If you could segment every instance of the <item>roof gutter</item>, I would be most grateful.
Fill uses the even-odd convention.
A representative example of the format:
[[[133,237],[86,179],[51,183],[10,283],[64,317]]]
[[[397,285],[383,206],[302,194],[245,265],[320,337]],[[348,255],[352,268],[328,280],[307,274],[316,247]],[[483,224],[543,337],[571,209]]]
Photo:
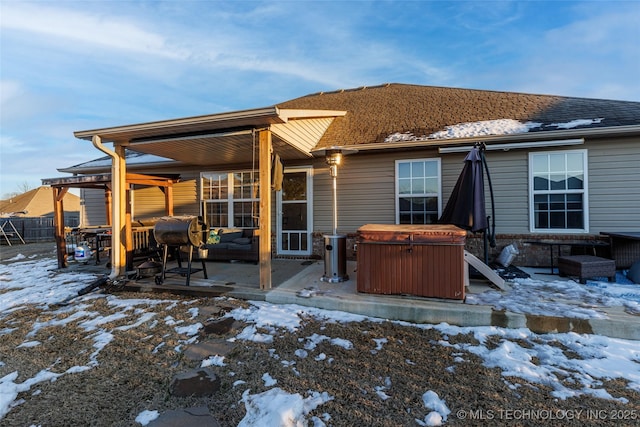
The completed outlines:
[[[511,142],[516,143],[520,142],[541,141],[551,140],[561,138],[565,139],[570,138],[601,138],[617,136],[636,135],[640,134],[640,126],[636,125],[624,126],[601,128],[588,128],[535,132],[516,134],[483,136],[449,139],[430,139],[410,141],[404,141],[377,143],[355,144],[349,146],[356,146],[359,152],[366,151],[401,149],[428,148],[431,147],[437,148],[441,147],[472,144],[476,142],[483,142],[488,145],[494,144]]]
[[[179,127],[187,128],[200,125],[211,125],[228,121],[252,118],[271,118],[280,120],[278,107],[268,107],[265,108],[237,111],[226,113],[211,115],[206,115],[161,121],[157,121],[114,127],[74,132],[74,137],[85,140],[91,140],[94,135],[102,135],[104,140],[111,143],[120,134],[126,134],[149,131],[157,131]]]
[[[124,184],[120,182],[123,174],[121,170],[120,165],[123,161],[117,153],[109,149],[103,145],[100,136],[93,134],[92,139],[93,146],[112,158],[111,174],[112,184],[112,188],[114,192],[112,211],[112,244],[111,259],[112,267],[110,275],[108,276],[110,280],[115,280],[127,266],[120,265],[122,257],[121,254],[121,230],[123,225],[120,220],[121,218],[120,212],[124,207],[121,202],[121,189]]]

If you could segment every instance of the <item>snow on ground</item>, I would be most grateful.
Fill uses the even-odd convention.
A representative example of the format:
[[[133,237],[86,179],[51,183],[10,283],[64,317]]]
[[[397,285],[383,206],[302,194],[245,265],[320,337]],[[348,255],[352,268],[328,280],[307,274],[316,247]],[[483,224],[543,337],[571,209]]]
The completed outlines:
[[[519,313],[582,319],[597,318],[608,318],[603,309],[610,307],[623,307],[626,312],[632,314],[640,314],[640,286],[629,281],[622,274],[618,273],[616,283],[588,280],[586,286],[571,280],[544,281],[528,279],[517,279],[511,284],[511,289],[506,292],[491,290],[478,294],[467,294],[466,303],[471,304],[489,305],[498,310],[506,310]]]
[[[456,363],[448,369],[455,371],[457,365],[467,363],[469,353],[479,356],[487,367],[501,369],[507,385],[517,389],[507,378],[518,377],[532,383],[551,387],[555,398],[562,399],[584,394],[606,399],[625,400],[611,395],[601,386],[603,380],[621,378],[629,381],[628,387],[640,392],[640,342],[577,333],[536,334],[527,329],[507,329],[496,327],[459,327],[446,324],[426,325],[397,322],[403,326],[439,330],[444,337],[437,344],[454,348],[459,352]],[[202,323],[177,322],[170,316],[157,320],[154,313],[145,311],[145,307],[157,305],[175,306],[179,302],[170,300],[122,299],[114,295],[87,295],[77,298],[71,305],[60,307],[57,303],[75,295],[82,288],[95,279],[94,275],[68,272],[54,273],[55,259],[32,261],[17,258],[14,262],[0,264],[0,317],[33,304],[49,311],[48,321],[34,324],[30,336],[43,327],[78,321],[93,341],[93,353],[89,354],[85,365],[73,367],[60,374],[45,370],[20,383],[16,383],[17,370],[0,378],[0,420],[6,415],[17,402],[18,393],[30,390],[35,384],[91,369],[99,364],[97,357],[101,350],[110,344],[116,330],[162,321],[175,327],[177,332],[185,336],[184,345],[194,340]],[[505,295],[494,291],[469,296],[470,302],[534,314],[558,315],[587,318],[605,316],[597,307],[622,306],[637,314],[640,297],[639,286],[590,281],[586,286],[569,281],[546,282],[527,279],[514,281],[510,292]],[[240,426],[283,425],[287,426],[306,425],[323,426],[331,420],[328,414],[307,419],[309,413],[335,398],[320,390],[309,390],[306,396],[291,394],[277,386],[278,381],[267,372],[259,373],[269,391],[252,395],[250,389],[244,390],[242,400],[247,412]],[[250,324],[233,339],[271,342],[279,332],[300,330],[304,318],[311,317],[327,322],[386,321],[338,311],[330,311],[294,305],[274,305],[264,302],[252,302],[249,308],[233,310],[225,315]],[[323,341],[350,351],[353,343],[343,338],[315,334],[300,338],[300,347],[295,353],[298,358],[309,358],[322,363],[333,363],[324,353],[317,353],[317,344]],[[417,425],[439,425],[445,423],[450,412],[447,403],[431,390],[425,389],[422,403],[430,411],[424,419],[416,419]],[[91,301],[102,297],[116,312],[107,317],[91,310]],[[154,408],[148,408],[135,419],[144,426],[160,415]],[[477,342],[451,342],[448,338],[462,334],[472,334]],[[202,360],[202,366],[224,365],[223,357],[215,356]],[[116,319],[127,319],[128,324],[111,330],[105,329],[105,324]],[[389,379],[377,391],[377,396],[383,399],[391,385]],[[386,338],[373,338],[378,352],[386,343]],[[40,345],[34,339],[19,345],[27,347]],[[193,320],[198,309],[185,307]],[[0,336],[11,333],[10,329],[0,330]],[[233,387],[241,387],[246,383],[237,380]],[[565,387],[568,382],[578,386],[573,388]]]

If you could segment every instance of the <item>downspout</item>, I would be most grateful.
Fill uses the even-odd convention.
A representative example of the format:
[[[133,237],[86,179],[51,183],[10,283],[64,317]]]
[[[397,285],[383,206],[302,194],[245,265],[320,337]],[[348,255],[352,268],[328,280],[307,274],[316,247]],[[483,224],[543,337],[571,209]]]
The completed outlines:
[[[112,181],[112,191],[117,194],[113,198],[111,223],[112,229],[111,259],[112,267],[109,277],[110,281],[116,279],[120,274],[122,267],[120,264],[121,256],[121,231],[122,227],[120,211],[122,209],[120,193],[121,191],[120,157],[116,152],[109,149],[103,145],[100,136],[93,134],[92,141],[94,147],[111,157],[112,161],[111,173]]]

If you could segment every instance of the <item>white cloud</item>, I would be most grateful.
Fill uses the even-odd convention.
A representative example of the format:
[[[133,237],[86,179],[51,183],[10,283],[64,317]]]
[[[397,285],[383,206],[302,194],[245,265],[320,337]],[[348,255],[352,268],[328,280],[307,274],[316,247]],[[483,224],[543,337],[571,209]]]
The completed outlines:
[[[3,157],[8,155],[15,154],[22,154],[36,151],[36,149],[33,145],[27,144],[17,138],[2,133],[0,136],[0,153],[2,153]]]
[[[145,30],[129,19],[97,13],[83,12],[46,6],[41,2],[36,5],[14,2],[3,3],[3,18],[0,24],[2,28],[39,34],[44,37],[43,42],[50,38],[57,38],[69,42],[85,45],[93,45],[114,50],[173,58],[180,58],[185,54],[168,46],[164,37],[156,33]]]

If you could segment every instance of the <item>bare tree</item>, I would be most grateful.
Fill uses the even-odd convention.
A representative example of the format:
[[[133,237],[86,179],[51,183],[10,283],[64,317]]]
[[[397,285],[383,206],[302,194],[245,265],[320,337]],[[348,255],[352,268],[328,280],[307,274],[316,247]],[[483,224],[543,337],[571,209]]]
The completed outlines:
[[[20,194],[25,193],[33,189],[34,187],[27,181],[22,181],[24,182],[18,184],[17,187],[17,194]]]
[[[10,199],[17,196],[27,192],[33,189],[34,187],[26,180],[16,185],[16,190],[8,193],[3,193],[2,198],[3,200]]]

